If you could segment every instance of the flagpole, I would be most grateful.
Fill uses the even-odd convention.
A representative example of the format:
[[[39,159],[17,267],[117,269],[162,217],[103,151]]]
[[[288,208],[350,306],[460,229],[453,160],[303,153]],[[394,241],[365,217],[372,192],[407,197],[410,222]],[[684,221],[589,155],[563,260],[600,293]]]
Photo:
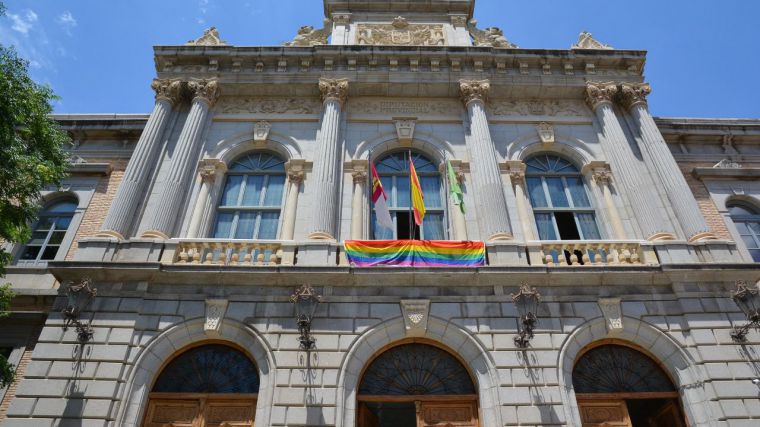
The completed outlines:
[[[444,150],[444,163],[443,168],[445,171],[445,175],[444,184],[446,209],[444,211],[449,236],[453,235],[452,228],[450,222],[451,217],[450,213],[451,207],[451,201],[450,186],[448,174],[448,155]],[[444,174],[442,173],[442,179]]]
[[[415,223],[413,216],[413,210],[412,185],[413,187],[412,178],[412,166],[413,168],[412,152],[410,149],[408,153],[409,155],[409,182],[410,186],[409,191],[409,220],[410,240],[414,240],[415,235],[414,231]]]
[[[373,213],[372,194],[373,196],[372,173],[373,160],[372,155],[372,148],[370,148],[368,156],[367,173],[367,190],[365,191],[366,195],[367,203],[369,207],[368,214],[369,223],[367,236],[368,240],[374,240],[374,234],[372,218],[373,217]]]

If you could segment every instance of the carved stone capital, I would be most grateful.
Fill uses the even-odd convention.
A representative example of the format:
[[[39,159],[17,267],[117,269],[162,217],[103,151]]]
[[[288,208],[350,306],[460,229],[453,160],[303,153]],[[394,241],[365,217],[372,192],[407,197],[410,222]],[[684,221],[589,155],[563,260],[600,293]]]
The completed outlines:
[[[506,165],[512,184],[516,185],[524,183],[526,167],[526,164],[518,160],[508,161],[507,160]]]
[[[612,180],[612,174],[609,163],[602,161],[591,161],[583,167],[582,172],[585,175],[589,176],[599,185],[609,185]]]
[[[592,109],[596,109],[600,105],[604,103],[612,103],[619,91],[617,84],[613,82],[588,82],[586,86],[586,101]]]
[[[290,182],[300,185],[303,181],[305,177],[305,161],[301,159],[292,159],[285,163],[285,167],[288,178]]]
[[[181,100],[182,88],[182,84],[181,80],[175,79],[154,79],[151,84],[151,88],[155,91],[155,97],[156,101],[163,100],[167,100],[174,106]]]
[[[471,102],[476,101],[486,102],[487,100],[490,89],[490,81],[486,79],[484,80],[463,80],[465,79],[459,81],[460,87],[460,95],[465,106]]]
[[[191,94],[193,100],[200,99],[205,100],[211,107],[217,101],[220,94],[219,84],[217,80],[209,79],[198,79],[188,82],[188,88]]]
[[[303,171],[291,171],[287,173],[288,179],[291,183],[297,184],[299,185],[303,182],[304,176],[305,176]]]
[[[319,88],[323,102],[330,100],[336,100],[342,104],[347,100],[349,85],[348,79],[336,79],[320,78],[319,83]]]
[[[632,83],[623,83],[621,86],[621,100],[625,108],[630,109],[634,106],[639,104],[647,106],[647,97],[651,92],[651,86],[647,83],[642,83],[638,84]]]
[[[201,178],[204,182],[214,182],[214,181],[219,173],[223,173],[227,168],[224,162],[218,159],[202,159],[199,165],[199,174]]]
[[[353,180],[354,184],[363,184],[367,183],[367,180],[368,174],[366,170],[354,170],[352,173]]]

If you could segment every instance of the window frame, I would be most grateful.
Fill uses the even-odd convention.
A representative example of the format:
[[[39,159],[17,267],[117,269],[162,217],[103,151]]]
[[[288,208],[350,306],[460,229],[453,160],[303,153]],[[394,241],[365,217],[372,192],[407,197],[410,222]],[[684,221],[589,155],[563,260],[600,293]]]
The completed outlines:
[[[739,223],[746,224],[756,224],[760,227],[760,214],[758,209],[753,204],[739,200],[728,200],[726,204],[728,215],[732,222],[737,233],[738,239],[748,252],[753,262],[760,262],[760,231],[755,231],[748,225],[746,227],[750,234],[743,234],[738,225]],[[740,208],[753,213],[749,214],[731,214],[731,208]],[[750,237],[754,242],[755,246],[751,247],[746,244],[745,237]],[[754,254],[757,254],[758,258],[756,259]]]

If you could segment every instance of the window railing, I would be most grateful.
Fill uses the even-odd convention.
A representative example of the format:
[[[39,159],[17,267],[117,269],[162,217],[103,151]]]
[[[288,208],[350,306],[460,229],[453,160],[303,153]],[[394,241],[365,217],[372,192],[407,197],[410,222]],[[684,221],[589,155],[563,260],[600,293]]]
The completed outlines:
[[[173,264],[191,264],[237,266],[271,266],[283,264],[283,250],[281,242],[260,240],[214,239],[179,239],[173,260]]]
[[[537,251],[531,251],[531,265],[545,265],[550,267],[561,266],[619,266],[642,265],[660,265],[653,247],[645,242],[633,241],[540,241],[530,245],[534,247],[538,246]]]

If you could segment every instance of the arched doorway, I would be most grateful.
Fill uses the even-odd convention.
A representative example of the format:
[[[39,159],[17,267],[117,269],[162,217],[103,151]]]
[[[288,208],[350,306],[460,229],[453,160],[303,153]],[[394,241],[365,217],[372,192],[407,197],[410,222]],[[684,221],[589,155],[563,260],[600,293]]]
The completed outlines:
[[[664,370],[651,358],[640,350],[625,343],[615,341],[593,346],[580,355],[573,370],[573,387],[575,391],[583,427],[681,427],[685,425],[677,390]]]
[[[469,373],[460,360],[445,350],[430,344],[419,342],[409,342],[392,347],[378,354],[365,369],[361,378],[358,395],[358,427],[437,427],[442,426],[475,427],[479,426],[476,388]]]
[[[245,353],[235,348],[220,344],[208,344],[190,348],[180,353],[165,366],[154,383],[149,399],[149,405],[145,416],[144,427],[218,427],[223,426],[252,427],[253,423],[259,386],[259,375],[257,367]]]

